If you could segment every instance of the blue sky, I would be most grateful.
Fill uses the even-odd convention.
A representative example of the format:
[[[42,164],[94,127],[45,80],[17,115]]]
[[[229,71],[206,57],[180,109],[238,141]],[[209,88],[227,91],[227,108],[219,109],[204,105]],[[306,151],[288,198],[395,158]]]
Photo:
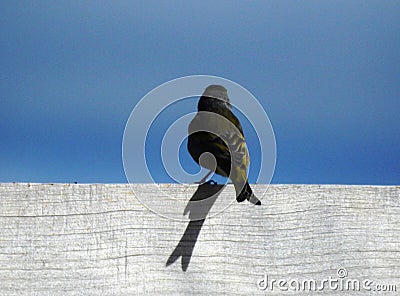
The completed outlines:
[[[400,174],[400,1],[342,1],[260,1],[256,2],[212,1],[174,3],[158,1],[84,1],[1,1],[0,9],[0,182],[67,182],[126,183],[121,156],[122,137],[126,123],[133,108],[145,94],[162,83],[182,76],[200,74],[220,76],[239,83],[255,95],[265,109],[274,128],[277,146],[277,161],[273,183],[399,184]],[[159,181],[165,181],[160,169],[155,164],[154,169]],[[182,151],[183,163],[191,159]],[[258,162],[256,155],[251,162]]]

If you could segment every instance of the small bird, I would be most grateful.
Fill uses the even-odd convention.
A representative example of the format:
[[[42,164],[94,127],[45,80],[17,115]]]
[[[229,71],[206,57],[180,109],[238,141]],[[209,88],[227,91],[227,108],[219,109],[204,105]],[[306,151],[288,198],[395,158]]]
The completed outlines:
[[[196,115],[189,125],[188,150],[193,159],[200,165],[205,168],[211,171],[202,181],[206,179],[212,171],[222,176],[230,178],[235,186],[237,203],[247,200],[256,205],[261,205],[261,201],[254,195],[248,182],[247,171],[250,161],[248,150],[246,144],[242,127],[237,117],[233,114],[226,88],[220,85],[210,85],[205,90],[198,103],[198,111]]]

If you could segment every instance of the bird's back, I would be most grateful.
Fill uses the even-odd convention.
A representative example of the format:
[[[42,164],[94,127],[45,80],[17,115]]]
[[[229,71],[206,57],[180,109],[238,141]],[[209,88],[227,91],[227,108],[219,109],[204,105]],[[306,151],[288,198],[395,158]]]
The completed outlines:
[[[249,164],[249,156],[243,133],[242,127],[238,119],[231,111],[229,102],[214,98],[203,96],[199,99],[198,112],[190,124],[189,127],[188,150],[191,155],[197,162],[201,154],[208,152],[213,154],[224,173],[216,172],[225,176],[229,175],[231,167],[231,160],[238,162],[237,164],[246,170]]]
[[[236,200],[240,202],[247,200],[256,205],[262,204],[253,193],[247,179],[247,171],[250,161],[248,150],[246,144],[242,127],[237,117],[233,114],[228,96],[227,91],[223,86],[217,85],[209,85],[201,97],[198,104],[198,112],[189,125],[188,150],[194,160],[202,166],[208,169],[213,170],[218,174],[230,178],[235,186],[236,194]],[[205,156],[205,162],[202,155],[207,152],[211,153],[214,157]]]

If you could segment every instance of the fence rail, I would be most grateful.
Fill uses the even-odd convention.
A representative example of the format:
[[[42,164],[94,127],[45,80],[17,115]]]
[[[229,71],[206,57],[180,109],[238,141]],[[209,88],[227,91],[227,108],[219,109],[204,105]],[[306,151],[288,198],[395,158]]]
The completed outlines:
[[[320,289],[322,281],[330,279],[346,285],[350,281],[361,284],[358,294],[371,293],[363,285],[370,280],[369,288],[375,293],[381,288],[400,290],[400,186],[287,185],[259,185],[253,190],[262,197],[263,206],[252,206],[248,203],[235,203],[221,211],[223,203],[234,199],[234,189],[230,184],[203,205],[199,212],[190,200],[202,200],[207,194],[223,187],[218,185],[135,184],[131,187],[126,184],[45,184],[5,183],[0,185],[0,295],[119,295],[152,294],[189,295],[248,295],[283,294],[285,290]],[[322,286],[325,293],[341,295],[352,287],[329,287],[326,281]],[[152,207],[151,211],[138,200]]]

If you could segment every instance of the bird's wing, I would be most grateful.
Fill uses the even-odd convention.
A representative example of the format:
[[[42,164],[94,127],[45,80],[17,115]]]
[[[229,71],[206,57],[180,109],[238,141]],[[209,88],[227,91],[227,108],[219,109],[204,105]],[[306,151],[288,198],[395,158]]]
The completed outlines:
[[[237,117],[228,109],[223,112],[217,113],[228,119],[226,120],[220,117],[209,116],[206,114],[197,114],[190,124],[189,127],[189,134],[196,130],[215,131],[218,135],[208,132],[196,132],[196,136],[190,137],[190,144],[189,151],[196,160],[203,152],[209,152],[213,154],[217,161],[218,165],[226,174],[229,174],[231,167],[231,161],[236,169],[244,170],[244,175],[249,164],[249,156],[241,125]]]
[[[244,136],[243,130],[238,118],[233,114],[231,110],[227,109],[224,112],[224,117],[228,119],[234,126],[230,125],[226,127],[225,137],[224,138],[229,145],[229,148],[232,154],[234,163],[235,161],[235,166],[243,166],[246,170],[250,161],[247,147]]]
[[[230,161],[230,155],[228,147],[222,139],[216,135],[208,132],[197,132],[191,136],[190,135],[190,140],[196,150],[196,147],[199,151],[199,155],[205,152],[209,152],[213,154],[217,157],[227,159]]]
[[[224,109],[222,112],[222,115],[226,118],[237,128],[241,135],[238,135],[244,138],[244,133],[242,127],[238,118],[234,115],[232,111],[228,109]]]

